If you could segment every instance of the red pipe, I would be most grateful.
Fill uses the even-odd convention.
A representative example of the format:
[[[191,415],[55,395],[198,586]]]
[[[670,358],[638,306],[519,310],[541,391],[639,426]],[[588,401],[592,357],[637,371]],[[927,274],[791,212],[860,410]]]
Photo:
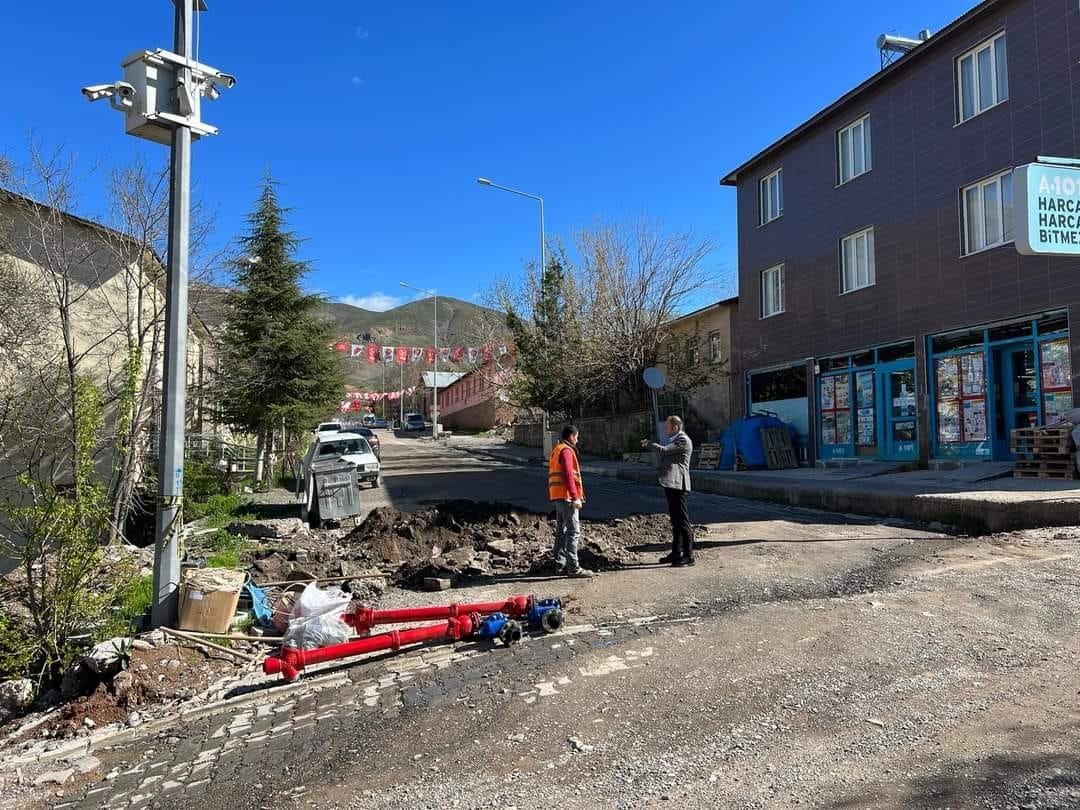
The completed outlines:
[[[397,650],[401,647],[426,641],[447,640],[457,640],[471,634],[480,621],[477,615],[450,616],[446,623],[430,625],[404,630],[396,630],[339,644],[311,650],[303,650],[291,646],[283,647],[277,657],[267,657],[262,665],[266,675],[281,673],[286,682],[295,681],[301,669],[311,665],[381,650]]]
[[[358,632],[364,633],[376,624],[406,623],[444,619],[473,614],[486,615],[497,612],[505,613],[511,618],[519,618],[527,612],[531,598],[523,595],[515,595],[501,602],[471,603],[396,609],[377,610],[361,605],[353,612],[344,614],[343,619]]]

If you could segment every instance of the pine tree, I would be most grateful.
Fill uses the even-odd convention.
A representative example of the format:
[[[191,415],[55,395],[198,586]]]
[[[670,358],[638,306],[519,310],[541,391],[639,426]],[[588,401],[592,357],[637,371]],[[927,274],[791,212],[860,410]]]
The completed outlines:
[[[270,453],[271,438],[283,423],[290,434],[305,431],[337,407],[344,395],[344,374],[339,356],[333,351],[330,325],[317,314],[320,296],[304,294],[299,285],[310,266],[294,257],[300,239],[284,227],[287,210],[279,204],[274,181],[267,174],[260,197],[248,221],[249,231],[239,239],[241,258],[233,263],[235,290],[229,295],[221,361],[221,402],[226,422],[257,435],[260,463]],[[261,471],[266,471],[269,465],[259,463]]]

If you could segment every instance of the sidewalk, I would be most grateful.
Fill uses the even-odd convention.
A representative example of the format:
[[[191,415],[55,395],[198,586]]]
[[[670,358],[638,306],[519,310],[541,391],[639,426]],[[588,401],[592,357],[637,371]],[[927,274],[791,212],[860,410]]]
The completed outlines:
[[[1080,526],[1080,481],[1001,477],[1008,474],[1008,465],[990,463],[951,471],[916,470],[903,472],[899,466],[883,462],[848,468],[802,468],[789,470],[725,472],[693,470],[693,488],[700,492],[836,512],[908,519],[925,523],[938,522],[973,533],[982,533],[1051,526]],[[541,448],[522,447],[496,439],[457,437],[448,442],[452,448],[512,463],[544,464]],[[582,469],[585,474],[620,478],[638,483],[655,484],[656,472],[645,465],[613,461],[582,455]]]

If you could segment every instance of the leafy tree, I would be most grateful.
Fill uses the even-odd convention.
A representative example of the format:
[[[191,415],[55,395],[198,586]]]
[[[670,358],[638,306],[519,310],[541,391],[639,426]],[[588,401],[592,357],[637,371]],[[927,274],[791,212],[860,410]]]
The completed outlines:
[[[270,467],[267,463],[275,430],[283,425],[294,434],[305,431],[339,404],[344,395],[344,376],[339,356],[331,349],[332,337],[329,324],[316,315],[320,297],[303,293],[299,284],[310,267],[294,255],[301,240],[284,225],[288,210],[280,205],[273,180],[267,176],[253,213],[248,217],[249,231],[239,239],[240,257],[232,263],[236,288],[229,296],[227,318],[223,333],[220,374],[220,396],[225,420],[258,436],[257,475],[261,481]]]

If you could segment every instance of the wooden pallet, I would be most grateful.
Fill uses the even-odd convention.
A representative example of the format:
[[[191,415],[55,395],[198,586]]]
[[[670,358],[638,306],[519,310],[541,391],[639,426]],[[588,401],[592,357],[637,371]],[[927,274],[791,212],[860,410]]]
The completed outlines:
[[[791,440],[786,428],[761,428],[760,431],[766,462],[768,469],[791,469],[799,466]]]
[[[1065,458],[1031,460],[1023,459],[1017,460],[1014,465],[1013,478],[1051,478],[1072,480],[1077,478],[1075,458],[1070,456]]]
[[[1076,450],[1071,436],[1072,426],[1064,427],[1022,428],[1011,430],[1010,439],[1010,448],[1013,453],[1027,455],[1036,455],[1047,454],[1064,455]]]
[[[713,443],[700,444],[700,452],[696,467],[698,469],[714,470],[718,469],[721,460],[722,450],[721,445]]]

